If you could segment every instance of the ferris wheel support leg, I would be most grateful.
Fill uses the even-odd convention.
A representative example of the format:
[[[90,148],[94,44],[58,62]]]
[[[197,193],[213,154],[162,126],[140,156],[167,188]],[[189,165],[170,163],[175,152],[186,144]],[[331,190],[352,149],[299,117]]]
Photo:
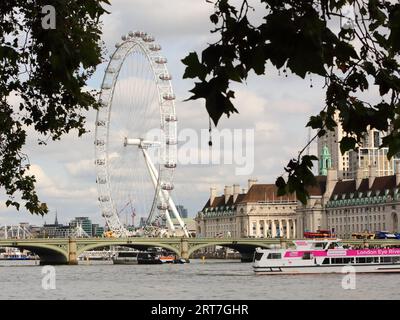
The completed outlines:
[[[154,172],[152,168],[153,167],[150,159],[145,149],[142,149],[145,158],[145,162],[150,174],[154,186],[156,189],[157,185],[158,176],[157,172]],[[175,227],[173,224],[170,216],[168,210],[165,210],[165,213],[168,225],[170,230],[172,230],[172,232],[175,232]],[[160,192],[160,196],[162,196],[161,194]]]
[[[166,191],[162,190],[160,191],[160,195],[163,199],[168,198],[168,203],[170,207],[172,212],[180,225],[185,234],[186,237],[189,237],[189,235],[186,227],[171,197],[170,198],[167,194],[165,195],[163,194],[168,192]],[[153,182],[156,189],[158,177],[158,173],[154,165],[151,161],[151,160],[148,156],[147,152],[143,149],[143,152],[145,156],[146,163],[149,169],[151,176],[154,177]]]

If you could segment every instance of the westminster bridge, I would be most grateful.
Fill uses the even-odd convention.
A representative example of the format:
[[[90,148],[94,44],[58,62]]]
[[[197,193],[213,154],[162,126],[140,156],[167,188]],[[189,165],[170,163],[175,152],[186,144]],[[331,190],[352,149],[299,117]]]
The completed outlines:
[[[78,258],[84,251],[113,246],[123,246],[135,248],[139,250],[145,250],[151,247],[160,247],[176,253],[180,258],[187,259],[196,251],[203,248],[217,245],[233,249],[241,253],[242,257],[247,257],[247,259],[252,256],[256,247],[269,248],[274,245],[279,245],[284,248],[293,244],[294,239],[248,238],[161,238],[139,237],[131,238],[54,238],[46,239],[42,238],[20,239],[8,239],[0,240],[0,247],[13,247],[28,250],[40,256],[40,264],[69,264],[73,265],[78,263]],[[384,240],[372,239],[364,240],[351,239],[340,241],[344,244],[353,245],[368,245],[372,246],[379,245],[387,246],[400,244],[400,240]]]

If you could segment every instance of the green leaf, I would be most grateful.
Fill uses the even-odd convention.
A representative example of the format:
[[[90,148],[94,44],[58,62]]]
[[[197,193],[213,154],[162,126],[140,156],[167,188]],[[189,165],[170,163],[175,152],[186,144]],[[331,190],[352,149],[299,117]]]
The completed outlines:
[[[354,137],[350,137],[346,136],[342,138],[340,142],[340,148],[342,155],[347,151],[355,149],[357,141],[356,140]]]
[[[187,66],[184,73],[183,78],[194,78],[198,77],[200,80],[204,80],[207,72],[205,68],[199,61],[198,56],[196,52],[191,52],[188,56],[181,60],[183,64]]]

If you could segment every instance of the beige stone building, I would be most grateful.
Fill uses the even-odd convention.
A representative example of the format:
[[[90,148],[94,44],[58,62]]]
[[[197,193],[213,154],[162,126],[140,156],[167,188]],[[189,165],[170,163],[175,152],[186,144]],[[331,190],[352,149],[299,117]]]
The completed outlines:
[[[329,168],[327,177],[317,177],[320,186],[310,190],[311,195],[310,200],[306,206],[299,206],[297,211],[302,217],[304,230],[316,231],[318,228],[332,230],[338,237],[345,238],[350,238],[353,233],[362,232],[374,232],[379,231],[400,232],[398,215],[400,210],[400,170],[398,169],[395,175],[385,176],[380,177],[376,175],[376,168],[370,167],[370,173],[368,178],[364,178],[363,170],[359,170],[357,179],[345,180],[338,179],[338,175],[337,171]]]
[[[295,238],[301,236],[300,214],[296,212],[297,202],[294,195],[281,197],[277,197],[277,187],[273,184],[257,184],[255,180],[248,180],[248,191],[240,189],[240,185],[225,186],[223,195],[217,196],[217,192],[215,188],[211,188],[210,193],[210,197],[206,204],[196,217],[197,227],[196,235],[202,237],[272,237]]]

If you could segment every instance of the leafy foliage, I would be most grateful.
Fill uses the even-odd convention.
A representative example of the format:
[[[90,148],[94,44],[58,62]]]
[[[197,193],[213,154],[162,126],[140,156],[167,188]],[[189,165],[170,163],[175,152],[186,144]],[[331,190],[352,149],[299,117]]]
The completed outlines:
[[[342,152],[357,148],[369,127],[387,132],[381,147],[389,147],[389,157],[400,152],[400,104],[399,97],[400,89],[399,64],[400,42],[400,4],[396,1],[360,0],[259,0],[265,7],[264,23],[255,26],[250,23],[248,17],[249,10],[255,10],[249,5],[247,0],[243,0],[240,8],[231,4],[229,0],[215,0],[215,11],[210,17],[211,22],[217,26],[211,32],[220,34],[220,40],[208,46],[201,54],[201,59],[194,51],[181,61],[187,66],[184,78],[199,79],[191,91],[193,95],[189,99],[204,98],[208,113],[216,126],[223,113],[228,116],[238,111],[233,104],[234,92],[229,88],[231,81],[244,82],[252,71],[257,75],[265,74],[265,63],[270,63],[277,69],[289,70],[303,79],[308,74],[324,77],[326,94],[325,106],[319,114],[311,117],[307,125],[318,130],[317,136],[322,136],[328,131],[332,131],[337,125],[333,117],[337,113],[346,135],[339,144]],[[292,159],[285,169],[288,176],[287,182],[282,176],[276,182],[280,193],[295,192],[300,200],[305,203],[307,196],[306,187],[316,182],[311,177],[312,161],[300,152],[297,159]],[[373,86],[377,87],[381,98],[381,102],[363,101],[361,95]],[[340,19],[345,22],[348,17],[344,15],[345,5],[349,5],[354,9],[355,19],[351,21],[352,26],[343,24],[338,33],[336,29]]]
[[[101,32],[99,18],[106,12],[102,5],[109,4],[108,0],[87,0],[83,1],[67,0],[63,1],[53,0],[38,0],[34,1],[20,0],[2,0],[0,7],[0,180],[0,187],[4,188],[9,198],[5,205],[20,208],[20,201],[15,198],[20,197],[29,213],[43,214],[48,211],[47,204],[40,202],[35,190],[35,177],[28,174],[29,165],[28,156],[21,152],[28,136],[26,131],[30,128],[41,134],[56,140],[72,130],[77,130],[79,136],[85,133],[85,118],[81,111],[98,107],[94,94],[83,90],[86,82],[102,59]],[[53,5],[56,13],[56,29],[43,29],[42,20],[47,15],[42,13],[42,8],[47,5]],[[12,95],[17,96],[20,102],[18,106],[14,106],[9,100]]]

